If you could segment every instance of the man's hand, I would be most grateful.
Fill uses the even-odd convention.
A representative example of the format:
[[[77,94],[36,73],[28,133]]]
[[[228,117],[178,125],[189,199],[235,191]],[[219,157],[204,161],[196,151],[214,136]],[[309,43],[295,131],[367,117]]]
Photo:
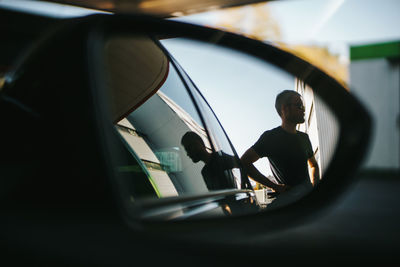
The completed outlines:
[[[283,185],[278,185],[274,183],[271,181],[261,173],[260,174],[259,170],[252,164],[260,158],[256,152],[255,153],[254,149],[250,148],[245,152],[241,158],[241,160],[242,164],[246,171],[249,177],[256,181],[257,182],[275,190],[277,192],[284,190],[284,189],[280,187]]]
[[[308,163],[311,169],[311,182],[313,186],[316,186],[320,180],[320,173],[318,164],[314,156],[312,156],[312,157],[308,159]]]

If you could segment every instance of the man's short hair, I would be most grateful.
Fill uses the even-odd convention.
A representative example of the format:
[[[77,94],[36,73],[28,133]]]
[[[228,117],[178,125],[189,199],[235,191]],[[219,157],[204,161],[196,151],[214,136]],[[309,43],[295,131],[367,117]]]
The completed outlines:
[[[281,115],[281,111],[282,105],[284,105],[288,104],[289,101],[292,96],[301,96],[300,94],[295,91],[291,90],[285,90],[283,91],[277,95],[275,103],[275,107],[280,117]]]
[[[182,136],[181,141],[182,146],[183,144],[188,142],[192,143],[194,141],[199,141],[204,147],[205,145],[203,139],[196,133],[192,131],[188,131]]]

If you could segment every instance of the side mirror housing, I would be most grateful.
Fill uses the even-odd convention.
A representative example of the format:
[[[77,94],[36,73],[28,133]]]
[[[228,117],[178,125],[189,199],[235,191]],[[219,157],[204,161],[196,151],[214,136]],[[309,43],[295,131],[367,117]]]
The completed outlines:
[[[231,234],[239,236],[262,231],[271,231],[310,219],[332,203],[347,186],[361,161],[366,150],[369,138],[370,120],[366,111],[356,99],[331,77],[307,62],[277,47],[230,33],[198,26],[144,16],[106,15],[95,15],[61,24],[39,42],[9,76],[6,86],[2,93],[2,101],[8,103],[25,115],[16,119],[24,124],[30,115],[41,121],[40,127],[33,137],[20,143],[12,137],[16,129],[8,129],[9,150],[23,147],[27,144],[40,151],[40,156],[33,152],[35,170],[29,169],[21,175],[21,184],[16,185],[24,188],[23,195],[15,205],[22,207],[27,199],[36,199],[26,207],[34,209],[62,207],[76,209],[97,207],[110,213],[110,207],[116,207],[128,224],[141,233],[171,236],[184,236],[203,239],[206,232],[227,239]],[[224,210],[225,196],[238,198],[244,194],[250,202],[254,195],[250,189],[242,187],[239,191],[199,195],[161,200],[156,204],[148,202],[137,206],[137,198],[143,197],[140,192],[151,191],[154,197],[159,197],[161,193],[154,189],[154,179],[145,180],[152,175],[143,170],[149,163],[143,161],[138,152],[125,149],[126,139],[122,139],[115,127],[120,120],[126,117],[127,111],[135,110],[148,100],[163,84],[165,75],[173,70],[165,65],[170,62],[188,93],[188,99],[194,102],[193,110],[200,114],[198,124],[204,124],[206,139],[210,141],[209,150],[216,151],[210,124],[204,117],[206,112],[213,113],[206,101],[202,102],[203,96],[199,90],[189,88],[190,80],[175,62],[172,54],[159,44],[161,39],[178,37],[193,40],[240,52],[276,68],[285,73],[297,77],[310,86],[333,112],[339,124],[339,135],[335,152],[321,182],[315,190],[292,204],[270,212],[246,213],[226,218],[211,218],[195,220],[168,221],[144,220],[141,215],[147,211],[165,211],[177,205],[184,205],[183,213],[210,202]],[[150,52],[149,45],[159,48],[154,65],[162,66],[157,74],[147,76],[153,81],[137,90],[140,94],[121,97],[110,94],[110,89],[119,86],[110,81],[112,69],[118,67],[119,61],[128,60],[134,55],[127,54],[126,58],[111,54],[108,61],[103,51],[112,37],[145,36],[154,41],[145,44],[145,48],[138,46],[135,51],[143,49],[142,56]],[[116,170],[127,170],[138,179],[129,184],[125,184]],[[170,164],[165,172],[183,172],[182,166]],[[159,158],[167,157],[166,151],[158,150]],[[177,152],[171,157],[171,161],[179,162]],[[139,133],[135,127],[123,129]],[[167,165],[156,162],[161,169]],[[233,147],[227,137],[227,146]],[[147,78],[142,74],[143,80],[134,80],[142,82]],[[110,98],[121,100],[113,103]],[[123,105],[123,101],[127,102],[128,108]],[[125,197],[132,192],[132,198]],[[34,187],[25,187],[31,183]],[[240,232],[236,229],[247,229]]]

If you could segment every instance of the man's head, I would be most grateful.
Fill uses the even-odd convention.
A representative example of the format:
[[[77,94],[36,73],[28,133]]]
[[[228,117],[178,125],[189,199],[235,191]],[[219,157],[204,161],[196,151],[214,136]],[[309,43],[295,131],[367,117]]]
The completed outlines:
[[[199,162],[203,157],[204,153],[207,153],[204,142],[200,136],[194,132],[189,131],[185,133],[181,139],[181,143],[185,149],[187,154],[192,160],[195,163]]]
[[[305,114],[305,110],[301,95],[295,91],[289,90],[285,90],[278,94],[276,98],[275,107],[279,115],[282,119],[296,124],[302,123],[306,120],[304,118]]]

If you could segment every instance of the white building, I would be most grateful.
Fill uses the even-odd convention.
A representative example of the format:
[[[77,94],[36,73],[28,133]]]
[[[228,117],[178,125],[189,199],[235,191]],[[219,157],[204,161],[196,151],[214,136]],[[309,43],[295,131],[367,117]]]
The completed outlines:
[[[298,125],[298,130],[308,134],[313,147],[314,155],[320,167],[320,173],[322,178],[325,171],[329,165],[329,163],[335,151],[339,133],[339,125],[335,117],[331,111],[321,99],[313,92],[312,88],[305,84],[302,80],[296,79],[295,82],[295,90],[302,95],[305,108],[305,123]]]
[[[399,94],[400,88],[400,41],[395,42],[372,44],[350,47],[350,54],[351,61],[350,68],[350,89],[368,109],[373,120],[372,144],[365,163],[365,167],[371,169],[399,169],[400,165],[400,128],[400,117],[399,106],[400,98]]]

